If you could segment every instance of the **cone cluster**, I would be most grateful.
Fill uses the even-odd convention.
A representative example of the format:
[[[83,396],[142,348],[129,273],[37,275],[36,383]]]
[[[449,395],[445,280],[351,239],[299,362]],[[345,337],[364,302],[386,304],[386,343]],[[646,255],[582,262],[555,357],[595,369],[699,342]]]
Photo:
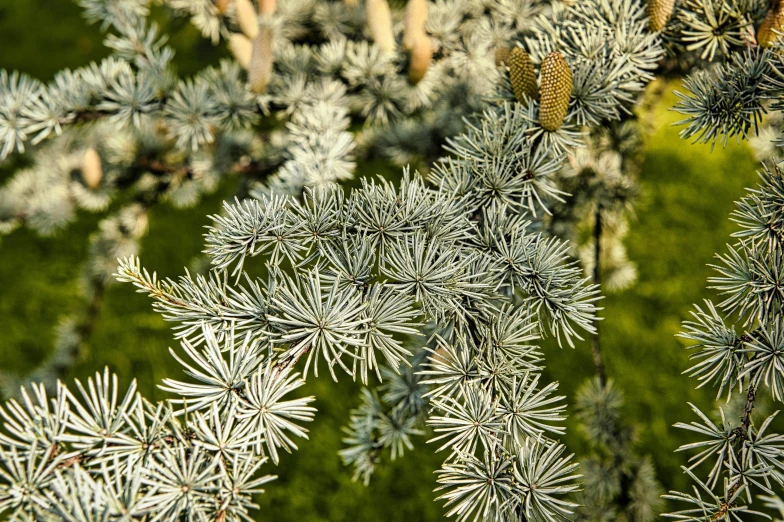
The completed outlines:
[[[648,0],[646,10],[650,20],[649,25],[651,31],[658,32],[664,29],[673,12],[675,0]]]
[[[527,105],[531,99],[535,100],[539,100],[539,89],[537,83],[536,73],[532,62],[529,55],[523,48],[515,47],[509,51],[503,63],[507,64],[509,68],[510,79],[513,91],[518,102]],[[498,54],[496,54],[496,60],[498,60]]]
[[[780,0],[776,0],[757,30],[756,38],[758,44],[762,47],[769,47],[779,40],[784,29],[784,3]]]
[[[557,130],[562,125],[568,110],[572,89],[572,73],[566,61],[560,52],[555,51],[548,54],[542,61],[540,75],[541,95],[539,113],[539,122],[544,129],[550,131]]]
[[[84,151],[82,159],[81,172],[82,178],[86,186],[93,190],[97,189],[99,186],[103,177],[103,172],[101,160],[99,154],[94,148],[90,147]]]
[[[393,52],[396,46],[393,30],[391,11],[387,0],[367,0],[365,12],[369,30],[372,38],[375,43],[382,51]]]

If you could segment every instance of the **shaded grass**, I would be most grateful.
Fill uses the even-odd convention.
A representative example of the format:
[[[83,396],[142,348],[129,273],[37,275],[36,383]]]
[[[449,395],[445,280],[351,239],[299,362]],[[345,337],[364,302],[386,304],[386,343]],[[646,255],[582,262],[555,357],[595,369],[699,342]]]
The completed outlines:
[[[711,154],[709,146],[693,145],[678,138],[678,129],[670,125],[682,117],[668,110],[676,99],[669,88],[655,114],[655,132],[647,139],[646,156],[641,175],[641,196],[627,241],[629,258],[638,265],[639,278],[635,286],[624,292],[604,298],[601,328],[601,343],[608,375],[624,393],[626,418],[637,426],[641,451],[651,454],[665,488],[684,488],[688,482],[678,467],[686,463],[687,455],[672,452],[686,441],[685,433],[672,427],[675,422],[693,420],[694,416],[686,403],[690,401],[712,413],[715,391],[709,388],[695,390],[696,381],[681,373],[690,366],[685,343],[675,337],[683,320],[688,319],[693,303],[700,303],[705,298],[715,298],[715,292],[706,289],[715,253],[722,253],[737,227],[729,219],[734,201],[744,194],[744,187],[755,185],[758,165],[747,146],[734,143]],[[561,382],[561,390],[573,401],[576,390],[594,370],[588,343],[574,350],[548,351],[548,374]],[[572,416],[566,441],[572,449],[583,451],[583,440]]]

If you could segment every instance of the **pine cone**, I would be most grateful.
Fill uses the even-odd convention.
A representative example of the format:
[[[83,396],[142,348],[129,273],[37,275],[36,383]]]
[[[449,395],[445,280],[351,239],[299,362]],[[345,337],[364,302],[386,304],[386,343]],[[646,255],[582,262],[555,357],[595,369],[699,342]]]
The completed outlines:
[[[650,20],[649,26],[651,31],[658,32],[664,29],[673,12],[674,6],[674,0],[648,0],[647,7],[647,15],[649,16]]]
[[[236,60],[244,69],[248,70],[250,63],[252,54],[253,44],[248,38],[241,34],[237,33],[231,33],[229,40],[229,47]]]
[[[256,11],[250,0],[235,0],[236,16],[237,22],[241,30],[249,39],[253,40],[257,35],[259,31],[259,25]]]
[[[516,47],[510,50],[506,62],[509,67],[510,79],[513,91],[518,102],[527,105],[531,98],[535,100],[539,99],[539,90],[537,85],[536,74],[530,57],[524,48]]]
[[[511,49],[507,47],[500,47],[495,49],[495,64],[498,66],[504,65],[508,65]]]
[[[254,40],[248,72],[248,80],[251,90],[255,93],[260,94],[265,90],[271,78],[273,66],[272,37],[271,29],[267,26],[263,26]]]
[[[774,31],[783,32],[784,22],[784,2],[777,0],[768,12],[765,18],[758,28],[756,36],[757,42],[762,48],[769,47],[779,40],[781,36]]]
[[[395,40],[392,25],[391,11],[387,0],[367,0],[366,5],[366,17],[370,33],[375,43],[381,50],[391,52],[395,50]]]
[[[425,27],[427,16],[427,0],[408,0],[405,13],[403,39],[403,46],[408,50],[412,50],[417,43],[420,37],[426,34]]]
[[[424,78],[432,59],[433,51],[431,41],[429,37],[423,34],[419,38],[412,47],[411,52],[408,76],[408,80],[411,85],[415,85]]]
[[[539,113],[539,121],[544,130],[553,131],[561,126],[568,110],[572,89],[572,73],[566,61],[560,52],[555,51],[548,54],[541,63],[541,99]]]
[[[215,5],[219,14],[223,15],[227,10],[230,2],[230,0],[216,0]]]
[[[100,157],[97,151],[93,148],[87,148],[84,153],[82,159],[81,172],[82,178],[86,186],[93,190],[97,189],[100,184],[103,177],[103,171]]]
[[[269,16],[275,13],[277,0],[258,0],[258,4],[259,14],[263,16]]]

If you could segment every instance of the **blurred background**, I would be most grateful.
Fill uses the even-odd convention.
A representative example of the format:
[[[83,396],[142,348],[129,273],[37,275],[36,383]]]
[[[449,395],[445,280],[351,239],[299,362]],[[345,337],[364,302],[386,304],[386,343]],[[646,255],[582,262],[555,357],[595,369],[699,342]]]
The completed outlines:
[[[712,295],[705,289],[714,253],[723,251],[735,226],[727,218],[746,187],[755,185],[757,164],[746,143],[715,150],[681,141],[673,124],[680,116],[668,110],[674,104],[673,83],[653,112],[653,129],[646,142],[646,157],[640,178],[641,194],[626,242],[630,259],[637,264],[639,278],[633,287],[603,300],[602,345],[608,375],[625,394],[624,419],[636,427],[639,453],[651,455],[664,489],[686,487],[680,468],[686,457],[672,452],[687,439],[671,424],[692,419],[687,400],[711,411],[715,392],[711,389],[693,390],[694,380],[680,374],[689,366],[687,350],[675,336],[694,303]],[[383,467],[367,487],[351,481],[352,471],[341,464],[338,454],[349,410],[358,404],[360,386],[344,378],[338,385],[324,378],[310,381],[303,393],[317,395],[318,416],[311,427],[311,436],[294,455],[284,455],[275,473],[280,476],[260,499],[259,521],[442,521],[442,505],[434,503],[435,471],[443,460],[420,438],[414,451]],[[95,232],[99,216],[83,214],[76,223],[54,238],[41,238],[23,227],[0,241],[0,367],[20,376],[35,368],[52,349],[57,324],[84,306],[79,287],[80,268],[87,257],[87,242],[82,239]],[[70,373],[82,379],[107,365],[126,382],[136,378],[141,392],[151,399],[164,398],[156,386],[164,376],[179,377],[181,368],[167,351],[175,345],[170,328],[151,307],[149,299],[128,285],[114,285],[105,293],[103,307],[88,340],[89,347]],[[107,55],[98,28],[85,24],[79,8],[69,0],[0,0],[0,68],[23,71],[41,80],[50,80],[59,69],[84,65]],[[198,257],[204,242],[195,225],[208,223],[207,215],[218,212],[222,199],[236,192],[231,182],[193,208],[182,211],[158,204],[150,217],[150,230],[141,243],[143,265],[158,272],[159,276],[176,278]],[[577,389],[593,372],[590,348],[586,342],[572,349],[547,346],[545,380],[559,380],[561,393],[572,403]],[[225,49],[212,47],[183,19],[174,24],[160,20],[178,54],[175,61],[181,74],[188,75],[226,55]],[[564,442],[578,458],[588,450],[573,416],[568,423]],[[360,176],[391,172],[382,165],[360,167]],[[0,165],[0,183],[10,175],[10,167]]]

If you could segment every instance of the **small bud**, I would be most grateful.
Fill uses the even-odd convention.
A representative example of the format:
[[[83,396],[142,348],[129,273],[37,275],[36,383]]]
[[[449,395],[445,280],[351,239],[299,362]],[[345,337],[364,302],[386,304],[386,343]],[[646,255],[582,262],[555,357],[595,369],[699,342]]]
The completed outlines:
[[[275,13],[277,0],[258,0],[259,15],[264,16],[270,16]]]
[[[251,55],[248,71],[248,79],[251,90],[255,93],[260,94],[265,90],[271,78],[273,66],[272,37],[271,29],[267,26],[263,26],[254,40]]]
[[[257,35],[259,31],[259,27],[257,14],[251,0],[235,0],[236,14],[237,22],[241,30],[249,39],[253,40]]]
[[[509,64],[509,60],[511,49],[507,47],[500,47],[495,49],[495,64],[498,66],[507,65]]]
[[[103,177],[103,172],[101,160],[99,154],[94,148],[91,147],[86,149],[83,155],[81,169],[82,178],[84,182],[90,189],[94,190],[98,188]]]
[[[426,74],[432,59],[433,54],[433,50],[430,38],[423,34],[419,38],[412,47],[410,55],[410,61],[408,75],[408,80],[411,85],[415,85],[421,81]]]
[[[674,6],[674,0],[648,0],[647,7],[647,14],[650,18],[650,22],[649,26],[651,31],[658,32],[664,29],[673,12]]]
[[[222,15],[227,11],[230,1],[231,0],[216,0],[215,5],[219,14]]]
[[[408,0],[406,8],[404,22],[403,43],[404,49],[411,50],[417,42],[420,37],[426,34],[425,27],[427,16],[427,0]]]
[[[232,33],[229,39],[229,47],[233,55],[237,61],[244,69],[248,70],[250,64],[252,53],[253,43],[248,38],[241,34],[237,33]]]
[[[566,61],[560,52],[555,51],[548,54],[542,62],[540,74],[541,98],[539,112],[539,121],[544,130],[553,131],[560,128],[567,113],[572,90],[572,73]]]
[[[513,91],[518,102],[527,105],[531,99],[535,100],[539,100],[539,89],[537,84],[536,73],[529,55],[523,48],[516,47],[508,51],[508,57],[506,61],[509,67],[510,79]]]
[[[387,0],[367,0],[366,5],[366,18],[371,36],[377,46],[384,51],[391,52],[395,50],[395,40],[392,25],[391,11]]]
[[[759,45],[764,48],[770,47],[781,38],[781,33],[784,28],[784,2],[777,0],[771,7],[758,29],[756,34],[756,38]]]

